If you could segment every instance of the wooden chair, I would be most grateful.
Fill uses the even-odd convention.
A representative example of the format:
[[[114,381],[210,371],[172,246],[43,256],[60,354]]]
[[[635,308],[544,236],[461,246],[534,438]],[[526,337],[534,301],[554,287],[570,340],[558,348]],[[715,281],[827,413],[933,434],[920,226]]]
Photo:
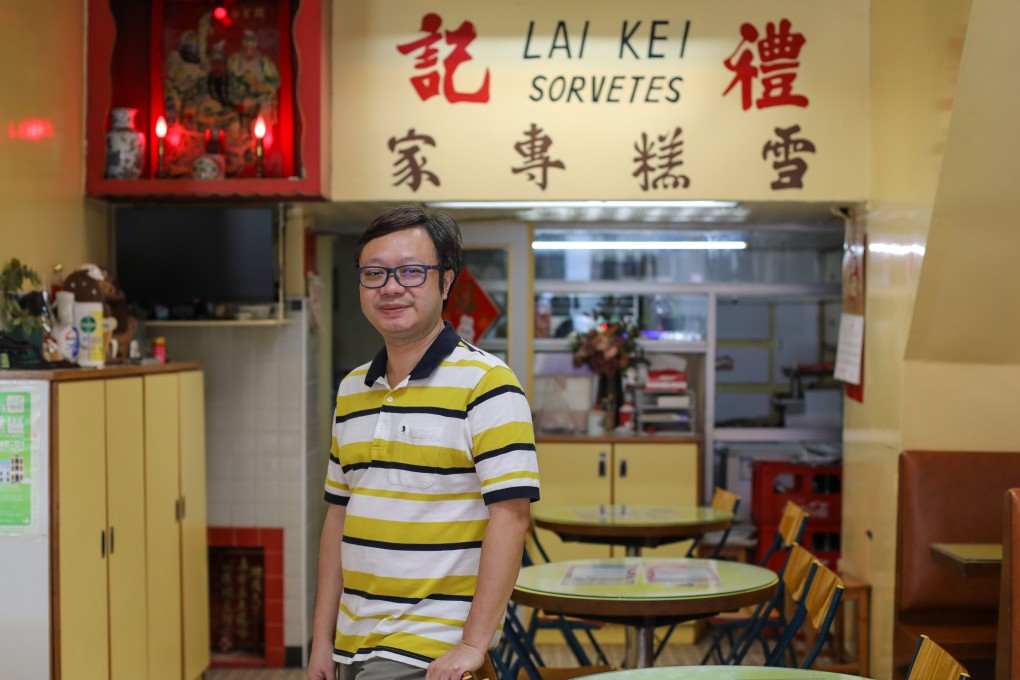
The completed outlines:
[[[781,569],[779,586],[771,599],[758,607],[744,626],[739,639],[733,643],[730,653],[723,658],[723,664],[739,665],[756,642],[760,644],[765,659],[771,659],[776,649],[790,657],[791,666],[796,663],[788,644],[782,644],[784,632],[792,629],[796,631],[805,615],[803,599],[810,591],[818,564],[811,553],[795,542],[791,547],[786,561]],[[767,626],[777,630],[777,646],[771,649],[762,632]],[[793,618],[787,622],[785,612],[788,598],[795,606]]]
[[[741,499],[740,497],[720,487],[716,487],[710,507],[717,511],[731,513],[735,518]],[[732,526],[732,524],[724,530],[709,556],[709,559],[719,559],[719,554],[724,547]],[[653,660],[659,657],[676,628],[676,623],[667,629],[654,651]],[[697,549],[703,537],[698,537],[691,542],[686,557],[697,557]]]
[[[584,666],[592,664],[577,636],[578,632],[583,633],[596,652],[597,661],[602,664],[609,665],[606,654],[594,635],[594,631],[603,628],[604,623],[559,615],[550,615],[538,610],[532,610],[525,630],[533,644],[536,635],[539,630],[554,629],[560,632],[579,665]],[[522,557],[523,567],[550,561],[538,538],[533,525],[528,532]],[[511,610],[516,610],[516,606],[511,602]]]
[[[607,664],[594,665],[590,664],[573,667],[548,667],[545,663],[523,625],[511,608],[507,612],[504,622],[501,643],[496,650],[490,651],[489,656],[497,673],[498,680],[569,680],[583,676],[612,671],[617,669]]]
[[[1020,676],[1020,588],[1016,587],[1020,573],[1020,488],[1011,488],[1005,494],[1003,525],[1002,560],[1000,580],[1000,603],[996,651],[996,680],[1006,680]]]
[[[737,642],[733,638],[739,635],[739,642],[747,643],[746,632],[750,623],[760,616],[768,603],[764,603],[754,608],[747,608],[734,612],[726,612],[706,620],[712,631],[712,641],[700,663],[706,665],[713,656],[719,664],[733,663],[737,649]],[[793,545],[802,539],[809,514],[801,507],[791,502],[786,503],[775,537],[758,565],[765,566],[777,551],[787,552],[788,558]],[[723,652],[723,642],[724,638],[731,644],[729,654]],[[782,613],[781,608],[775,615],[777,623]],[[781,577],[785,570],[785,562],[780,571]]]
[[[842,582],[836,574],[812,557],[810,575],[804,585],[804,590],[800,592],[787,588],[797,603],[795,613],[765,664],[769,666],[783,666],[783,655],[792,650],[793,641],[804,620],[809,620],[817,635],[814,643],[807,651],[800,665],[802,669],[810,668],[825,642],[830,627],[835,617],[844,589]],[[795,546],[794,551],[798,550],[799,546]]]
[[[732,514],[735,518],[737,510],[741,501],[741,497],[720,487],[716,487],[713,496],[710,506],[713,510]],[[718,559],[720,552],[723,548],[731,530],[732,524],[723,531],[723,532],[709,557],[711,559]],[[693,541],[687,552],[687,557],[697,557],[696,551],[703,537],[698,537]]]
[[[907,675],[907,680],[961,680],[971,677],[966,669],[947,652],[925,635],[922,635],[920,639]]]

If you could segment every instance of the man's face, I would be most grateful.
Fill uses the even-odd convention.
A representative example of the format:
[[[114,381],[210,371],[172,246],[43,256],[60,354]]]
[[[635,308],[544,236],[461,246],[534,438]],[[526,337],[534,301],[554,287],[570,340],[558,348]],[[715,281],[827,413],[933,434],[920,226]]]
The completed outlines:
[[[453,271],[428,270],[425,283],[416,287],[406,288],[398,283],[392,274],[383,287],[374,289],[359,286],[361,304],[364,315],[388,342],[406,343],[420,340],[436,330],[441,323],[442,306],[453,277]],[[437,265],[438,260],[433,243],[424,228],[415,227],[400,230],[372,240],[365,245],[360,257],[359,266],[375,265],[388,268],[411,264]],[[442,293],[439,284],[439,277],[443,277]]]

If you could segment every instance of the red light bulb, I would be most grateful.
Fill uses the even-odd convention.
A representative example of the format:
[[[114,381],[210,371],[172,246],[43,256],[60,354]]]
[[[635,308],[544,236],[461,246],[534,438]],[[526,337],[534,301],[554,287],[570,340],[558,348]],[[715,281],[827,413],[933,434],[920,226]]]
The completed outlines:
[[[214,18],[221,22],[227,18],[227,12],[226,8],[222,6],[219,6],[214,9],[213,14]]]

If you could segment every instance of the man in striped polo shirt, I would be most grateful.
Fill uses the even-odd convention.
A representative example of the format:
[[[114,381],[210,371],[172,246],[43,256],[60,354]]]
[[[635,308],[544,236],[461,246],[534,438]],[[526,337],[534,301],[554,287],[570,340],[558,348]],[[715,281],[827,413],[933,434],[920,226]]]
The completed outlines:
[[[352,371],[339,385],[325,496],[329,504],[320,542],[318,590],[308,679],[332,680],[338,661],[342,680],[461,680],[462,673],[480,668],[487,649],[497,642],[501,621],[520,566],[524,538],[530,522],[529,504],[540,496],[531,409],[514,374],[502,361],[464,342],[440,317],[461,267],[461,237],[455,221],[447,215],[404,205],[384,213],[371,224],[357,244],[356,259],[362,311],[384,339],[384,346],[372,362]]]

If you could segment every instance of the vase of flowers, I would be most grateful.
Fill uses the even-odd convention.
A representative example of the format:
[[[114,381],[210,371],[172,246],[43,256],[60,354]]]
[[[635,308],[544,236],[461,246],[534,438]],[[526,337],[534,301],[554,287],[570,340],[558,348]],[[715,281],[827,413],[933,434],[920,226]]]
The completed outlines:
[[[629,367],[648,362],[638,341],[640,330],[628,317],[618,317],[612,314],[597,311],[594,315],[597,323],[586,332],[575,332],[570,335],[574,366],[588,366],[599,378],[598,399],[606,404],[611,428],[616,420],[615,415],[621,403],[622,393],[622,374]]]

